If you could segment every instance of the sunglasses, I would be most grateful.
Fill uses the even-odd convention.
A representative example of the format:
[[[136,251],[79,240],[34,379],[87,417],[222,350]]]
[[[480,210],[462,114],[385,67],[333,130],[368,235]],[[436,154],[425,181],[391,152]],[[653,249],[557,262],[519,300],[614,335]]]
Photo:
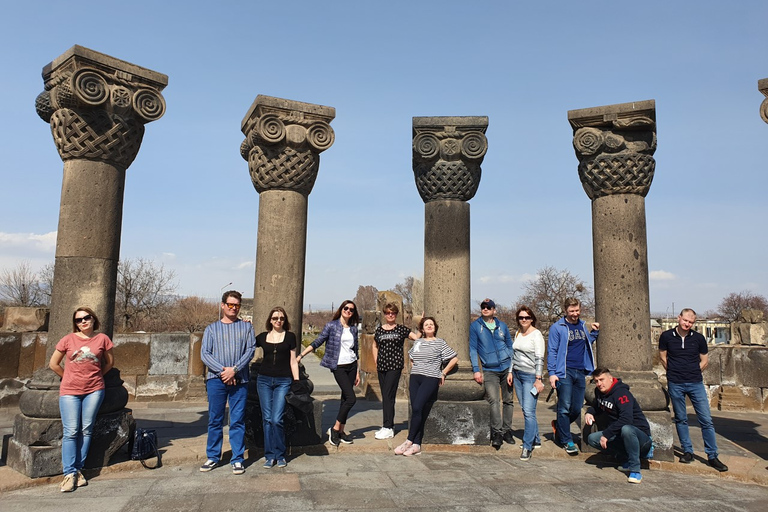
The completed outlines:
[[[345,306],[343,309],[343,311],[347,312],[354,312],[355,310],[355,308],[353,307]]]
[[[241,304],[225,303],[228,309],[232,310],[235,309],[239,309],[241,306]]]
[[[397,314],[397,313],[390,311],[388,312],[384,312],[385,316],[396,316]]]
[[[91,321],[93,318],[91,314],[78,318],[75,318],[74,320],[75,324],[79,324],[83,322]]]
[[[484,310],[488,310],[495,309],[495,308],[488,305],[481,305],[481,309]]]
[[[533,318],[529,316],[518,316],[517,319],[522,321],[523,320],[530,320]]]
[[[283,322],[285,321],[285,317],[271,317],[271,321],[278,322]]]

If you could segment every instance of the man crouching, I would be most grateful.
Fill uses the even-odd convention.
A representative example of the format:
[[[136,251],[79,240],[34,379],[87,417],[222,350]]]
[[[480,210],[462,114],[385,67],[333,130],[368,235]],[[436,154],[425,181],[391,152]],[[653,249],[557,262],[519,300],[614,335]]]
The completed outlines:
[[[652,443],[650,427],[640,407],[626,384],[612,376],[608,368],[598,367],[592,374],[596,387],[594,404],[588,408],[585,418],[587,425],[591,425],[600,417],[600,424],[607,423],[604,429],[588,435],[588,444],[596,449],[609,450],[621,460],[626,459],[621,469],[629,472],[628,483],[640,483],[642,479],[640,457],[646,458],[652,448]]]

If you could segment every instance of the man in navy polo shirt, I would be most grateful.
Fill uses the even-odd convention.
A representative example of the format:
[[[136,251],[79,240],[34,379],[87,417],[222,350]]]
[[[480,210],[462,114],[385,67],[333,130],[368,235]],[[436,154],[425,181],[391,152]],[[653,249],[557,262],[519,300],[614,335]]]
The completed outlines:
[[[694,408],[701,430],[709,465],[721,472],[727,471],[728,467],[719,460],[715,432],[710,412],[709,399],[703,383],[702,371],[708,366],[708,349],[706,340],[700,333],[691,330],[697,318],[695,311],[689,308],[684,308],[678,317],[678,326],[663,333],[659,340],[659,350],[661,362],[667,372],[668,390],[674,413],[674,420],[683,453],[679,460],[683,463],[693,462],[693,449],[689,432],[685,397],[688,396]]]

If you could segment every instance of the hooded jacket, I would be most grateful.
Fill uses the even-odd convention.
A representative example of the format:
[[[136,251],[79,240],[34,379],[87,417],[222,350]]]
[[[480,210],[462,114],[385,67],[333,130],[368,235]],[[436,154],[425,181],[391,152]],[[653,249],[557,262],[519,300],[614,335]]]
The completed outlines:
[[[481,316],[470,324],[469,354],[473,372],[480,372],[478,356],[484,370],[495,371],[509,371],[514,351],[510,331],[505,323],[494,317],[495,325],[493,330],[489,330]]]
[[[649,425],[638,403],[629,390],[629,386],[623,383],[620,379],[614,378],[612,387],[604,395],[599,389],[595,388],[595,399],[592,405],[588,408],[587,413],[591,414],[597,418],[601,416],[608,418],[608,425],[603,430],[603,436],[610,441],[620,434],[623,425],[633,425],[650,437],[651,433]]]

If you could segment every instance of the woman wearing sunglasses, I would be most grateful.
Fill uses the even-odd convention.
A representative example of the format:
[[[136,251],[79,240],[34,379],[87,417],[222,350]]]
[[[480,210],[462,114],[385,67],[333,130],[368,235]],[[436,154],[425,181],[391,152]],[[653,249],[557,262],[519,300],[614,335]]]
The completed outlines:
[[[418,335],[405,326],[395,323],[400,309],[393,303],[387,303],[383,309],[384,321],[374,332],[373,355],[377,370],[382,400],[383,422],[381,429],[374,434],[375,439],[388,439],[394,437],[394,428],[395,400],[404,364],[404,344],[406,339],[418,339]]]
[[[63,427],[62,450],[62,462],[64,478],[60,488],[61,492],[72,492],[77,487],[87,486],[87,481],[81,473],[88,453],[95,421],[105,393],[104,375],[113,367],[113,344],[109,337],[102,333],[94,333],[101,326],[96,315],[90,308],[80,307],[73,314],[73,332],[62,338],[57,344],[48,365],[61,379],[59,405]],[[64,368],[60,366],[65,361]]]
[[[523,412],[524,420],[524,430],[522,450],[520,460],[526,461],[530,459],[534,446],[540,445],[540,440],[536,415],[536,408],[539,394],[544,388],[542,381],[542,375],[544,363],[545,343],[542,333],[536,328],[536,316],[528,306],[520,306],[515,314],[518,328],[513,344],[514,356],[507,379],[508,385],[514,385],[514,389]]]
[[[358,368],[358,326],[360,319],[355,303],[350,300],[345,300],[337,310],[331,321],[327,323],[321,333],[297,358],[299,360],[322,345],[326,342],[325,354],[319,365],[330,369],[341,390],[341,399],[336,421],[333,427],[328,429],[329,442],[336,447],[341,443],[351,444],[353,440],[344,430],[348,415],[356,401],[354,387],[359,385],[360,379]]]
[[[290,323],[285,310],[281,307],[275,307],[268,315],[265,326],[266,330],[256,337],[256,344],[263,349],[263,358],[257,380],[257,389],[263,420],[265,468],[271,468],[276,464],[278,468],[286,468],[286,447],[283,418],[286,404],[285,398],[290,389],[292,382],[299,379],[298,364],[296,354],[297,341],[294,333],[290,332]]]

